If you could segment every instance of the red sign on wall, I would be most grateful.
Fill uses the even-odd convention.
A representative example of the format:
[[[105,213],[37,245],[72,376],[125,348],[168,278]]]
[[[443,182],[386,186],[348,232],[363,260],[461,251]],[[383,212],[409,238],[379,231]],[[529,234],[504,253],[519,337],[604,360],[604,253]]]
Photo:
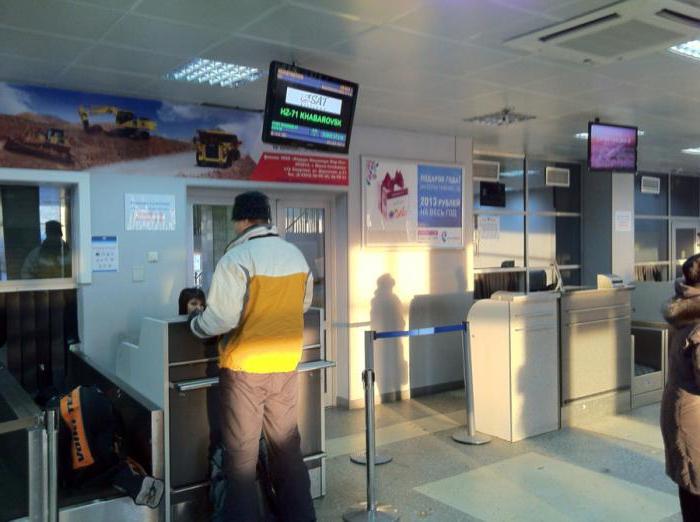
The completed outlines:
[[[250,178],[251,180],[281,182],[304,183],[347,186],[349,178],[349,159],[323,156],[315,156],[264,152]]]

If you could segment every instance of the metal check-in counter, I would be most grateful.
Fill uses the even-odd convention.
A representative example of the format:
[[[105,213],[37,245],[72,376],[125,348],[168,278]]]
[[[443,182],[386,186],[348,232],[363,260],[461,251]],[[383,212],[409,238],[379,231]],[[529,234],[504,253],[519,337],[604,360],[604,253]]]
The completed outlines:
[[[579,420],[593,415],[630,410],[631,364],[631,293],[633,287],[621,286],[614,288],[588,289],[562,293],[560,300],[561,386],[562,426],[576,424]]]
[[[164,409],[165,443],[166,520],[179,521],[201,520],[202,513],[208,511],[209,461],[211,449],[219,443],[218,349],[215,342],[199,340],[190,333],[185,316],[163,320],[144,317],[138,345],[123,343],[117,362],[117,374]],[[325,418],[323,400],[325,369],[335,365],[325,359],[323,309],[312,308],[304,316],[304,346],[302,360],[297,369],[299,373],[299,426],[302,442],[302,452],[310,474],[312,495],[315,499],[325,494]]]
[[[557,327],[557,295],[550,292],[524,294],[509,292],[497,292],[489,298],[477,301],[469,311],[476,429],[482,432],[512,442],[559,429],[559,357]]]

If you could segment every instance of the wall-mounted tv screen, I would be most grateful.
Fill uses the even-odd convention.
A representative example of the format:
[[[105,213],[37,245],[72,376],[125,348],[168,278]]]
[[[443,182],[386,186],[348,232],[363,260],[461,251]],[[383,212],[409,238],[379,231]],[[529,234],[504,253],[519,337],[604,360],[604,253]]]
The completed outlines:
[[[616,125],[590,122],[588,134],[588,158],[589,170],[598,171],[637,172],[637,149],[638,131],[637,127]]]
[[[358,89],[358,84],[325,75],[295,66],[273,61],[270,65],[262,138],[263,142],[306,147],[335,152],[344,153],[348,152]]]

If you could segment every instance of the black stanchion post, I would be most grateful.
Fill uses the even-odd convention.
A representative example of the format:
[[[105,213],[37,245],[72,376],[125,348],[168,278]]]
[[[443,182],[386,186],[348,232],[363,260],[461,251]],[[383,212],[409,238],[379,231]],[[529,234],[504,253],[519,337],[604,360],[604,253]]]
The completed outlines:
[[[374,342],[376,335],[376,331],[365,331],[365,368],[372,371],[372,394],[374,389]],[[367,455],[366,451],[362,451],[350,456],[350,459],[353,463],[361,465],[367,465]],[[381,465],[386,464],[392,461],[392,457],[383,453],[377,454],[375,450],[374,457],[374,465]],[[373,394],[370,401],[365,397],[366,419],[366,425],[368,425],[369,419],[367,412],[367,404],[371,403],[372,407],[372,413],[374,410]],[[374,412],[372,414],[372,436],[374,439]],[[367,386],[365,382],[365,395],[367,393]],[[366,375],[363,371],[363,383]]]
[[[367,502],[343,514],[343,520],[347,522],[392,522],[400,520],[397,510],[388,505],[378,506],[376,495],[376,473],[375,464],[376,449],[375,434],[374,389],[375,376],[373,367],[374,363],[373,346],[376,334],[374,331],[367,331],[365,335],[365,350],[366,368],[363,372],[363,379],[365,398],[366,444],[366,456],[367,466],[366,470],[367,488]]]
[[[469,323],[463,321],[462,338],[463,372],[464,376],[466,412],[466,428],[459,430],[452,435],[453,440],[462,444],[481,445],[490,442],[491,438],[485,435],[477,433],[475,428],[473,384],[469,332]]]

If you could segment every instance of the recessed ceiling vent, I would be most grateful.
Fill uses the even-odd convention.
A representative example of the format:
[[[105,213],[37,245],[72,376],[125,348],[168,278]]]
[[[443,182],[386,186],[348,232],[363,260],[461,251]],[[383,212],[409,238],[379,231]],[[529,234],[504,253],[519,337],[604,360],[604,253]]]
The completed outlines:
[[[507,47],[529,52],[553,59],[595,65],[628,59],[665,49],[678,43],[696,38],[700,27],[700,5],[692,4],[687,0],[640,0],[616,2],[606,7],[543,29],[505,41]]]

